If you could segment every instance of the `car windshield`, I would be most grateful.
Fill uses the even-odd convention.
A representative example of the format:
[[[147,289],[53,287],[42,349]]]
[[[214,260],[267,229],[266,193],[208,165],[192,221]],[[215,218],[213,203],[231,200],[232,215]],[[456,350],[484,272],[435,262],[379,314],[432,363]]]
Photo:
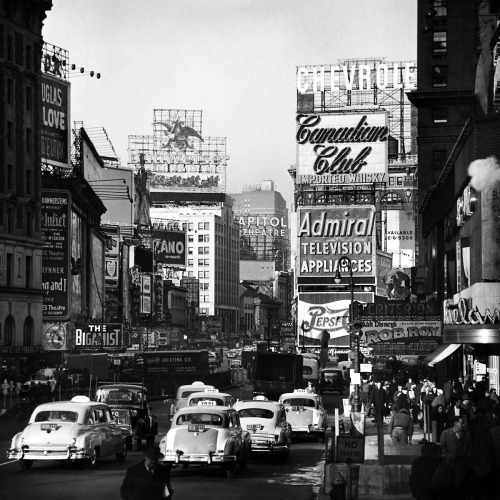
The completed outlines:
[[[56,411],[52,410],[52,411],[46,410],[48,411],[41,411],[37,414],[35,418],[35,422],[63,421],[70,422],[76,422],[78,417],[78,413],[71,411]]]
[[[253,417],[255,418],[272,419],[274,415],[274,412],[268,409],[258,408],[246,408],[238,411],[240,418],[249,418]]]
[[[208,413],[186,413],[178,416],[176,421],[177,425],[192,424],[201,424],[217,426],[223,426],[223,419],[221,415],[214,414]]]
[[[207,401],[211,401],[215,403],[215,405],[220,406],[224,406],[224,401],[219,398],[211,398],[204,396],[200,396],[202,397],[197,397],[190,399],[189,405],[191,406],[193,405],[197,405],[201,402]]]
[[[143,394],[141,390],[137,390],[125,389],[119,388],[121,389],[100,389],[97,391],[96,400],[99,402],[104,402],[110,404],[140,404],[143,399]]]
[[[315,408],[316,406],[316,402],[314,399],[302,398],[291,398],[283,400],[283,404],[294,406],[312,407]]]

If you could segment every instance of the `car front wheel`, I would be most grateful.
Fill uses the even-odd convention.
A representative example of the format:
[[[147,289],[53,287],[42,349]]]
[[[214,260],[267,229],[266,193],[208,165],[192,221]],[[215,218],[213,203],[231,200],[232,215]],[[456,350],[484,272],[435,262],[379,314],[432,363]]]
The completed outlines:
[[[97,462],[98,456],[98,452],[96,448],[92,448],[89,454],[89,458],[87,460],[87,464],[90,469],[95,469]]]
[[[122,451],[119,452],[115,454],[115,457],[117,461],[122,462],[126,459],[128,450],[126,442],[124,442]]]
[[[21,470],[26,471],[31,469],[33,464],[33,460],[28,460],[20,459],[19,462]]]

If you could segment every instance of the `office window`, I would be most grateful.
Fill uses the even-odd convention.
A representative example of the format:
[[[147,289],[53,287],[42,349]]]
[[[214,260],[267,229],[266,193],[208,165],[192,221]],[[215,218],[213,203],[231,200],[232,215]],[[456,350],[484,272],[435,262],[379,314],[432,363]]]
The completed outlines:
[[[204,260],[202,259],[198,259],[198,266],[204,266]]]
[[[433,6],[436,11],[436,16],[438,17],[442,17],[447,16],[447,6],[448,0],[434,0],[434,2]]]
[[[13,279],[14,259],[14,255],[11,253],[7,253],[6,256],[6,286],[12,286],[13,284]]]
[[[194,276],[194,271],[188,271],[188,277],[194,277],[195,275]]]
[[[209,266],[209,259],[204,259],[204,264],[205,266]]]
[[[194,264],[194,259],[188,259],[188,266],[193,266]]]
[[[447,51],[447,32],[445,31],[435,31],[437,32],[433,32],[433,53],[446,53]]]
[[[189,231],[192,231],[194,227],[193,223],[189,223],[188,226]]]
[[[31,194],[32,192],[32,187],[31,189],[32,181],[32,174],[31,170],[27,170],[26,173],[26,194]]]
[[[198,271],[198,277],[199,279],[203,279],[204,275],[204,272],[202,271]]]
[[[4,345],[7,346],[12,346],[15,333],[15,321],[13,317],[9,315],[6,319],[5,321],[4,332],[5,333],[4,340]]]
[[[14,101],[14,83],[13,79],[9,78],[7,78],[6,84],[7,90],[7,103],[12,105]]]
[[[14,230],[14,215],[15,217],[14,209],[10,206],[7,210],[7,228],[6,226],[7,233],[12,234]]]
[[[193,253],[193,247],[188,247],[188,255],[192,255]]]
[[[198,242],[203,242],[204,240],[204,235],[200,234],[198,236]]]
[[[198,224],[198,228],[199,230],[203,230],[204,224],[203,222],[199,222]]]
[[[25,286],[26,288],[30,288],[32,284],[32,257],[30,256],[26,256],[25,271]]]
[[[209,279],[210,278],[210,274],[209,271],[205,271],[204,273],[204,277],[205,279]]]
[[[26,236],[31,237],[33,236],[33,216],[31,212],[27,211],[26,214],[25,218],[26,222],[26,229],[25,227],[26,232]]]
[[[434,151],[433,152],[433,170],[438,171],[442,170],[445,164],[447,157],[447,151],[445,150],[436,150]]]
[[[433,123],[436,124],[446,124],[448,121],[448,108],[444,107],[440,107],[436,108],[433,108]]]
[[[194,241],[194,237],[191,233],[189,236],[188,234],[188,242],[192,242]]]
[[[441,66],[432,66],[432,86],[435,88],[447,87],[447,66],[439,65]]]

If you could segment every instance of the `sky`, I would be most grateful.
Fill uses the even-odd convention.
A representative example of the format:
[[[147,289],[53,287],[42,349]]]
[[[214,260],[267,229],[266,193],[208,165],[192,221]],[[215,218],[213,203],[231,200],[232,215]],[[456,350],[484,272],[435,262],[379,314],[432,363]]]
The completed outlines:
[[[100,80],[87,76],[71,76],[71,124],[81,120],[85,128],[104,127],[123,166],[127,163],[128,135],[153,134],[153,109],[186,109],[203,111],[203,136],[227,137],[228,163],[226,189],[228,193],[240,192],[246,185],[260,184],[264,180],[273,180],[290,207],[293,202],[293,181],[287,171],[295,162],[296,149],[295,134],[296,90],[296,66],[336,64],[339,59],[384,58],[388,61],[416,61],[417,23],[416,0],[53,0],[53,7],[47,14],[42,33],[45,41],[68,51],[70,64],[100,73]]]

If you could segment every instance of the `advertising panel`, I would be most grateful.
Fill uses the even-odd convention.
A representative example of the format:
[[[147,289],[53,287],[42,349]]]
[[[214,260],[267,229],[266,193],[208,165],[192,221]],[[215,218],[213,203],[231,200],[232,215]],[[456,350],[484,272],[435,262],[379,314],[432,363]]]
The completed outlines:
[[[350,346],[348,329],[349,317],[349,307],[351,302],[349,293],[339,294],[325,293],[323,294],[312,295],[300,294],[297,306],[297,317],[298,333],[299,337],[305,336],[304,344],[315,344],[320,345],[321,339],[321,335],[325,329],[329,335],[328,345],[333,346]],[[372,300],[374,294],[370,293],[357,293],[354,299],[362,303]]]
[[[94,349],[102,347],[105,348],[123,348],[123,326],[119,323],[76,323],[75,327],[74,342],[74,348],[90,348]]]
[[[45,351],[67,351],[69,347],[68,329],[71,324],[67,322],[43,322],[42,327],[42,344]]]
[[[297,128],[296,138],[297,144],[297,184],[346,185],[381,183],[387,181],[387,158],[389,131],[386,112],[378,112],[369,114],[355,113],[333,114],[298,114],[296,118]]]
[[[152,282],[152,275],[143,273],[141,276],[142,290],[141,299],[141,313],[147,314],[151,314],[152,285],[151,280]]]
[[[43,190],[42,199],[42,221],[41,225],[43,242],[42,261],[42,287],[44,291],[43,298],[43,318],[57,320],[70,319],[70,258],[69,247],[71,240],[70,222],[71,206],[71,197],[69,192],[61,191]]]
[[[375,233],[375,206],[338,206],[336,207],[306,207],[298,209],[298,222],[297,235],[299,239],[299,277],[333,277],[337,269],[339,258],[346,256],[352,261],[353,276],[370,276],[374,273]]]
[[[362,346],[370,348],[374,356],[395,356],[416,355],[425,356],[433,352],[442,342],[442,331],[439,304],[430,302],[414,302],[390,301],[386,303],[367,303],[358,310],[359,319],[363,324]]]
[[[170,376],[187,375],[191,375],[195,377],[209,373],[209,368],[208,351],[158,351],[154,352],[143,352],[145,375],[166,375]]]
[[[41,138],[41,161],[56,166],[71,169],[70,160],[70,119],[69,115],[70,109],[70,85],[67,81],[41,73],[41,80],[42,115]]]
[[[186,266],[186,233],[181,231],[161,230],[154,229],[152,236],[154,240],[154,252],[156,263],[171,266],[171,265]]]
[[[226,154],[226,137],[202,137],[202,110],[154,109],[153,135],[129,136],[129,152],[128,165],[136,171],[143,166],[150,174],[149,180],[151,192],[161,192],[184,191],[221,193],[225,192],[227,162],[229,158]]]
[[[105,257],[105,286],[107,287],[114,288],[118,287],[119,277],[119,258]]]
[[[236,220],[240,226],[240,237],[259,236],[263,236],[284,237],[288,236],[288,228],[287,217],[283,216],[267,215],[248,215],[246,216],[238,216]]]

